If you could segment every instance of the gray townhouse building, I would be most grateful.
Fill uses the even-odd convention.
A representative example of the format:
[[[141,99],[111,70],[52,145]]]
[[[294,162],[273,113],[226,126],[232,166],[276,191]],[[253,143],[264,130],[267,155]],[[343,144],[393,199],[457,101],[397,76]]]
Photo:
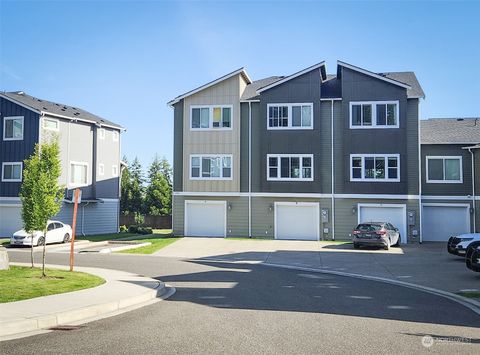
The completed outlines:
[[[65,188],[65,197],[61,210],[55,219],[71,224],[73,215],[72,195],[75,188],[82,189],[82,199],[77,216],[77,234],[92,234],[117,232],[119,223],[119,205],[121,161],[121,134],[124,129],[119,125],[78,108],[35,98],[23,92],[1,92],[0,97],[0,162],[1,168],[0,191],[0,236],[8,236],[13,232],[22,228],[21,205],[19,195],[22,179],[23,161],[29,157],[34,151],[35,144],[49,141],[51,139],[59,139],[62,173],[59,181]]]
[[[428,142],[430,128],[419,121],[419,102],[425,95],[413,72],[376,73],[338,60],[336,74],[328,75],[324,61],[288,76],[277,76],[253,81],[242,68],[177,97],[168,103],[174,110],[174,172],[173,227],[175,235],[198,236],[269,237],[279,239],[319,240],[324,239],[349,239],[353,228],[362,221],[387,221],[399,228],[402,243],[447,239],[450,232],[466,232],[474,229],[474,192],[470,189],[468,160],[473,149],[464,149],[466,143],[472,147],[479,142],[473,139],[460,142],[437,138],[444,143]],[[445,173],[449,179],[455,162],[434,158],[454,154],[463,156],[464,182],[451,189],[451,182],[437,176],[440,164],[447,166]],[[461,214],[465,222],[439,228],[434,221],[452,213]],[[425,170],[433,172],[427,182]]]

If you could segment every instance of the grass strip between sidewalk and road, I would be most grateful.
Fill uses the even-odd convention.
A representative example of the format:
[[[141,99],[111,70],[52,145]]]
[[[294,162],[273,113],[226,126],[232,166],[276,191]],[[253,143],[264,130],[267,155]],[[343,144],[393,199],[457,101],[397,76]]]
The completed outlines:
[[[480,299],[480,291],[462,291],[455,293],[457,294],[464,297],[474,299]]]
[[[104,278],[81,272],[70,272],[66,270],[50,269],[46,269],[47,277],[42,278],[42,273],[40,268],[35,268],[15,266],[10,266],[10,270],[0,270],[0,303],[5,303],[29,299],[44,296],[70,292],[95,287],[105,283]]]
[[[149,245],[133,249],[129,249],[118,252],[120,253],[137,254],[151,254],[175,242],[182,238],[169,237],[164,238],[150,238],[146,239],[146,238],[139,239],[139,242],[148,242],[152,243]]]

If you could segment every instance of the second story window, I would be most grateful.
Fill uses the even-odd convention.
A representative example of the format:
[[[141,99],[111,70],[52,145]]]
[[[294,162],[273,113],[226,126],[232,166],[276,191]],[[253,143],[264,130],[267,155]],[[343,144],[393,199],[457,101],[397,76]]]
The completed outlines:
[[[24,116],[15,116],[13,117],[4,117],[3,128],[3,140],[7,141],[8,140],[23,140],[24,132]]]
[[[55,131],[59,131],[59,121],[55,119],[47,118],[43,118],[43,128],[47,130]]]
[[[372,102],[350,102],[350,128],[354,129],[365,128],[399,128],[399,101],[374,101]]]
[[[22,180],[22,165],[24,165],[20,162],[6,162],[2,164],[2,179],[1,177],[2,182],[21,182]]]
[[[112,134],[112,139],[115,143],[116,142],[119,140],[119,132],[117,131],[113,131]]]
[[[399,166],[400,158],[399,154],[350,154],[350,181],[373,182],[400,182],[400,168]]]
[[[105,130],[104,128],[100,128],[98,132],[99,138],[100,139],[104,140],[105,138]]]
[[[228,180],[232,179],[232,155],[190,155],[190,178],[193,180],[204,180],[208,179],[215,180]]]
[[[462,164],[462,156],[427,156],[426,159],[427,183],[463,183]]]
[[[313,154],[267,154],[267,180],[286,181],[293,181],[297,180],[302,181],[313,181]]]
[[[232,119],[233,105],[213,105],[209,106],[191,106],[191,130],[203,130],[228,129],[232,129]]]
[[[267,129],[271,130],[278,129],[313,129],[313,103],[308,103],[296,104],[267,104]]]
[[[118,177],[118,167],[117,165],[113,165],[112,168],[112,176],[114,177]]]
[[[70,187],[77,187],[86,186],[88,183],[88,164],[84,162],[71,162],[70,165],[70,178],[69,183]]]

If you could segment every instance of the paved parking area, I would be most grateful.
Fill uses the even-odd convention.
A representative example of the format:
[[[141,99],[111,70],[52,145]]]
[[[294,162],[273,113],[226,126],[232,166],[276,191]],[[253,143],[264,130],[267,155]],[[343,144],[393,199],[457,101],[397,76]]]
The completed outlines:
[[[451,292],[458,292],[464,290],[480,290],[480,273],[474,273],[465,267],[464,259],[448,254],[444,243],[429,243],[405,245],[399,248],[392,248],[388,251],[377,249],[368,249],[354,250],[352,244],[338,244],[326,242],[294,241],[262,240],[207,238],[184,238],[154,254],[158,256],[186,259],[205,259],[244,262],[289,265],[352,273],[398,280]]]

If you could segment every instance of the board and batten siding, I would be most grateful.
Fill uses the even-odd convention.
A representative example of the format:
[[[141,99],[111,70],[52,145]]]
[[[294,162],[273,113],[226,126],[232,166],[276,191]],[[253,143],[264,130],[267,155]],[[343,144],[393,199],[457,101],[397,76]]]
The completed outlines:
[[[34,112],[3,98],[0,98],[0,174],[1,168],[3,162],[22,162],[30,156],[34,152],[34,148],[39,139],[39,115]],[[13,116],[24,116],[24,125],[23,140],[19,140],[3,141],[4,117],[11,117]],[[20,189],[21,182],[2,182],[0,178],[0,197],[18,197]]]
[[[183,114],[183,191],[222,192],[240,192],[240,103],[239,99],[244,85],[240,83],[244,80],[240,74],[203,90],[184,99]],[[190,154],[232,154],[232,180],[190,180]],[[210,130],[202,131],[196,130],[192,131],[190,125],[191,106],[194,105],[233,105],[232,118],[232,130]]]
[[[173,195],[173,231],[174,235],[179,236],[184,235],[185,211],[185,200],[216,201],[227,201],[227,206],[231,204],[231,209],[226,209],[227,217],[227,237],[248,237],[248,197],[213,197],[189,196],[183,196]],[[218,218],[223,218],[223,216],[218,216]]]

